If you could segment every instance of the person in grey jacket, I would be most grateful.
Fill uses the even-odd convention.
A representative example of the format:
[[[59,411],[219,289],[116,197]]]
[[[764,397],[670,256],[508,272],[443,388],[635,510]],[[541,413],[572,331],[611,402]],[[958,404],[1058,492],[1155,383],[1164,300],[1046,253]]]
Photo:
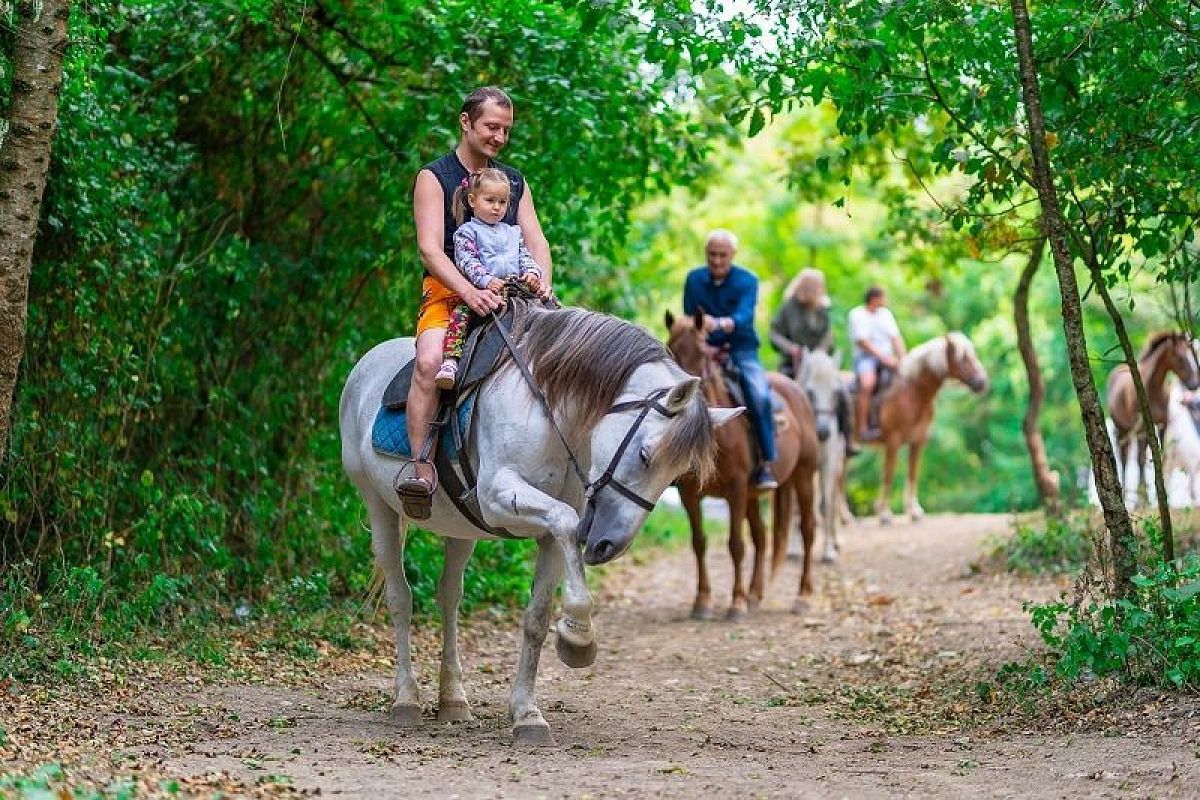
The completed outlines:
[[[780,371],[792,378],[796,377],[805,351],[823,349],[831,354],[835,348],[829,310],[831,301],[827,292],[824,274],[816,268],[804,268],[787,288],[784,301],[773,317],[770,327],[770,341],[780,354]],[[851,417],[848,393],[843,386],[838,395],[837,410],[838,424],[843,433],[848,456],[858,452],[852,443]]]

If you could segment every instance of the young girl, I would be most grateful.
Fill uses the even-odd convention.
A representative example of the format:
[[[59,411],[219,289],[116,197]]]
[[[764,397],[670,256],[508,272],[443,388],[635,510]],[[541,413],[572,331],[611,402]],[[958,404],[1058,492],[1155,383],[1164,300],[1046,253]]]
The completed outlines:
[[[456,267],[474,286],[502,293],[507,279],[518,278],[535,294],[547,294],[541,271],[524,244],[520,227],[502,222],[510,201],[510,186],[508,176],[499,169],[485,168],[468,176],[452,197],[452,208],[459,225],[453,237]],[[470,307],[460,302],[455,306],[444,342],[444,361],[435,378],[436,385],[442,389],[453,388],[470,318]],[[464,222],[468,209],[473,216]]]

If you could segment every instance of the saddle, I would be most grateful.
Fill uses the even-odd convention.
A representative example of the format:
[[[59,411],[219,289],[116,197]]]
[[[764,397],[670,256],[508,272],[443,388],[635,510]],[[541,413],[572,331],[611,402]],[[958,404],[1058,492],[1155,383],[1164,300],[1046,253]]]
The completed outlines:
[[[407,438],[405,412],[416,360],[411,360],[402,366],[386,387],[372,434],[372,443],[377,452],[411,462],[416,459],[427,458],[434,464],[440,486],[457,510],[476,528],[501,538],[518,538],[504,528],[490,526],[483,521],[476,493],[477,485],[476,473],[466,444],[475,399],[481,383],[496,370],[512,342],[510,331],[524,329],[524,319],[529,313],[529,294],[513,293],[504,311],[497,316],[474,320],[465,345],[454,389],[440,392],[437,412],[431,426],[424,454],[412,453]],[[406,471],[403,466],[397,475],[397,483]]]
[[[877,374],[877,382],[868,405],[868,426],[873,429],[878,430],[880,426],[880,414],[883,397],[894,382],[896,377],[896,370],[880,365]],[[860,390],[857,373],[850,382],[849,390],[851,394],[857,395]]]

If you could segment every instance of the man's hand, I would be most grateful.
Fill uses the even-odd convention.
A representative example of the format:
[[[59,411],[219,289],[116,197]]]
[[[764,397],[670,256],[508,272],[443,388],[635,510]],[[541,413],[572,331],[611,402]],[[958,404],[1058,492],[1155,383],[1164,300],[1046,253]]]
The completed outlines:
[[[503,299],[493,290],[490,283],[487,289],[478,289],[472,286],[468,293],[463,294],[462,299],[471,309],[475,313],[481,316],[486,316],[489,312],[502,308],[504,304]],[[503,283],[497,280],[493,282],[503,287]]]
[[[898,359],[893,356],[881,356],[879,359],[882,364],[890,369],[896,369],[898,365]]]
[[[543,299],[548,299],[550,292],[548,284],[536,273],[532,272],[527,272],[521,279],[522,283],[534,294]]]

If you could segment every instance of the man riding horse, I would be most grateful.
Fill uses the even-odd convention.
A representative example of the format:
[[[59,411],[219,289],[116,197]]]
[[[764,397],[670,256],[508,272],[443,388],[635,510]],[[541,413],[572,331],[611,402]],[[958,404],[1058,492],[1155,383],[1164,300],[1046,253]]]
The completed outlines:
[[[454,233],[458,226],[452,207],[453,194],[471,174],[489,166],[499,168],[509,177],[512,198],[503,221],[519,227],[526,246],[543,272],[542,278],[548,287],[553,276],[549,245],[541,229],[529,187],[520,172],[495,160],[508,141],[514,118],[513,103],[506,93],[497,87],[482,87],[469,94],[463,103],[459,117],[460,139],[455,149],[420,169],[414,186],[414,212],[417,242],[425,268],[416,336],[416,362],[407,403],[407,427],[413,455],[421,454],[428,429],[438,408],[435,378],[443,360],[443,343],[454,306],[462,299],[476,314],[485,315],[505,305],[500,295],[487,288],[477,288],[461,274],[454,264]],[[397,482],[397,490],[405,499],[410,512],[420,514],[421,498],[431,497],[437,482],[433,464],[422,460]]]
[[[871,286],[866,292],[863,305],[855,308],[849,314],[850,335],[854,344],[853,369],[858,382],[857,415],[857,434],[860,442],[871,442],[880,439],[880,429],[871,427],[869,416],[871,399],[879,383],[880,373],[885,369],[894,371],[906,352],[895,318],[887,307],[887,295],[880,286]]]
[[[759,282],[754,273],[732,262],[737,246],[737,238],[728,230],[716,229],[708,235],[705,248],[706,264],[691,271],[686,278],[683,303],[685,313],[690,316],[702,312],[708,345],[726,353],[729,362],[736,368],[763,461],[752,479],[754,489],[765,492],[777,488],[778,483],[772,469],[776,452],[772,405],[767,375],[758,358],[759,340],[753,327]]]

